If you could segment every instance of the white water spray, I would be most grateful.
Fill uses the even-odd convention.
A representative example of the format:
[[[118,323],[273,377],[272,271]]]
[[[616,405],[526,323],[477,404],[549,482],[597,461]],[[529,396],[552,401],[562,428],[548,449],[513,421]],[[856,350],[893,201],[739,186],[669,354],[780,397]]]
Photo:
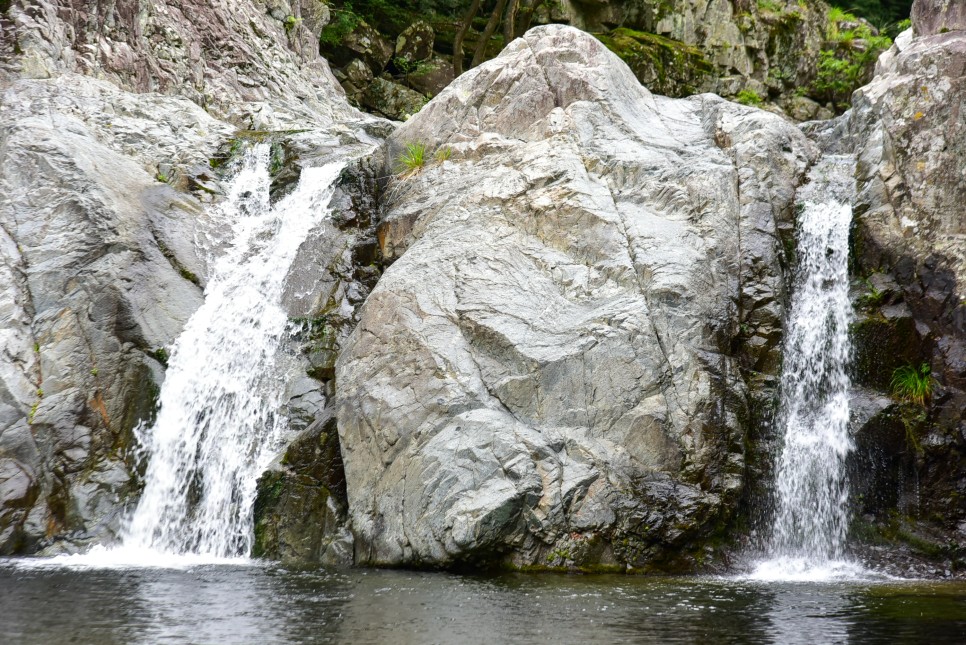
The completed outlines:
[[[848,522],[848,488],[844,462],[853,445],[848,430],[850,381],[846,370],[850,353],[848,327],[853,313],[848,295],[848,240],[852,209],[832,183],[851,177],[851,166],[834,157],[815,170],[798,223],[798,269],[786,333],[778,424],[785,431],[776,474],[776,512],[769,547],[770,559],[759,564],[752,577],[764,579],[818,579],[848,576],[861,572],[861,567],[843,560]]]
[[[252,540],[252,509],[257,479],[280,448],[286,423],[279,410],[287,376],[277,352],[289,320],[280,303],[286,275],[308,233],[328,214],[326,207],[341,167],[338,163],[303,171],[296,190],[273,207],[269,200],[268,145],[259,145],[248,152],[229,189],[227,198],[213,216],[229,232],[230,245],[213,265],[203,304],[192,316],[174,345],[160,396],[160,409],[154,425],[141,433],[148,460],[143,494],[122,537],[122,551],[202,556],[217,559],[248,556]]]

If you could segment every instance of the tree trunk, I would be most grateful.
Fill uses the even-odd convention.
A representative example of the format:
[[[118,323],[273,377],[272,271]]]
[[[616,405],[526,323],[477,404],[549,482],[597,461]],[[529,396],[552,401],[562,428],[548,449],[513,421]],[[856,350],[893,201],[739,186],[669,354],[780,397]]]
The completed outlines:
[[[453,56],[454,60],[454,75],[457,77],[461,75],[463,71],[463,42],[468,31],[480,7],[480,0],[474,0],[464,18],[461,26],[457,32],[454,41],[454,52]]]
[[[488,41],[492,36],[500,22],[507,0],[498,0],[496,7],[494,9],[477,45],[477,47],[472,60],[471,67],[475,67],[482,63]]]

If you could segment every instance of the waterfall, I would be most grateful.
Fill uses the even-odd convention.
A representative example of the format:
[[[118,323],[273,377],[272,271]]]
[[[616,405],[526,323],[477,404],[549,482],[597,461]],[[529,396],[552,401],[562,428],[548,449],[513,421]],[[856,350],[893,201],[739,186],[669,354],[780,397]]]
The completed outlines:
[[[852,164],[842,157],[831,157],[817,167],[806,190],[798,222],[798,265],[786,330],[778,423],[783,432],[783,443],[776,470],[774,522],[768,548],[769,560],[759,564],[754,577],[765,578],[823,577],[847,572],[856,566],[843,561],[848,521],[848,488],[844,462],[853,445],[848,430],[850,381],[846,370],[850,354],[849,323],[853,314],[848,295],[848,240],[852,214],[849,199]]]
[[[226,247],[213,263],[203,305],[193,314],[172,348],[155,424],[139,433],[147,458],[144,489],[138,505],[122,535],[123,550],[196,555],[217,558],[248,556],[252,540],[252,508],[257,480],[279,450],[286,423],[279,411],[287,378],[285,361],[279,360],[279,346],[288,328],[288,318],[280,303],[285,279],[300,247],[311,230],[328,214],[327,207],[341,164],[303,170],[297,189],[274,206],[270,203],[269,146],[263,144],[250,148],[230,184],[226,200],[211,215],[225,233]]]

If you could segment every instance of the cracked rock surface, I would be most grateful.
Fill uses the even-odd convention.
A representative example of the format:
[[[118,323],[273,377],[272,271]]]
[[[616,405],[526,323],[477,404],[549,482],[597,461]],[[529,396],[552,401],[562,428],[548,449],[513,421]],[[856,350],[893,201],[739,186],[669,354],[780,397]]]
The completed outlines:
[[[592,37],[567,26],[534,28],[493,60],[459,78],[390,138],[388,160],[396,160],[409,142],[425,144],[427,163],[419,174],[392,179],[379,241],[390,266],[368,300],[336,366],[338,420],[357,563],[428,566],[461,563],[643,567],[667,558],[670,548],[686,555],[727,519],[742,483],[748,375],[776,370],[783,294],[781,235],[792,223],[794,192],[816,151],[797,128],[772,115],[705,95],[677,100],[654,96],[638,83],[628,68]]]

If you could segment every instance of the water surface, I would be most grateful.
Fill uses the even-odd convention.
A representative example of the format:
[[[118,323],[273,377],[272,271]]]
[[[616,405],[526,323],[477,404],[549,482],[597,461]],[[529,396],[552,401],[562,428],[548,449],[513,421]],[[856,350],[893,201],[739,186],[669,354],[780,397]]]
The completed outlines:
[[[289,570],[271,565],[205,565],[180,569],[124,568],[102,569],[38,566],[36,561],[0,560],[0,632],[3,643],[354,643],[556,643],[959,643],[966,642],[966,583],[897,582],[769,583],[731,579],[512,574],[484,576],[388,571]]]

